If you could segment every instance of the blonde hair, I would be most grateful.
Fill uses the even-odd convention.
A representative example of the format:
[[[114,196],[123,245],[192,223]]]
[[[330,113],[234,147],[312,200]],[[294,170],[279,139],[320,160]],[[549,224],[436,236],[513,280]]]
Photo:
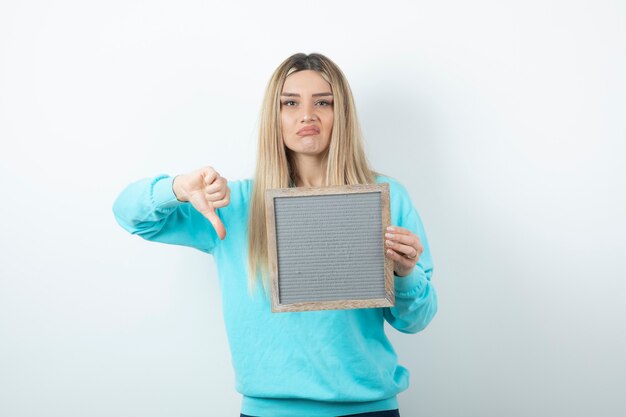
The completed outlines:
[[[261,279],[267,295],[269,286],[268,247],[266,224],[265,191],[274,188],[287,188],[296,184],[298,172],[294,162],[283,143],[280,112],[280,97],[285,80],[292,73],[303,70],[313,70],[318,72],[332,87],[334,119],[330,143],[325,159],[326,163],[325,186],[340,185],[369,184],[375,183],[375,177],[378,173],[370,169],[364,150],[363,141],[352,93],[346,78],[338,66],[325,56],[316,53],[308,54],[299,53],[291,56],[281,63],[270,79],[266,89],[261,111],[258,154],[251,199],[248,228],[249,232],[248,251],[248,286],[250,291],[254,290],[257,279]]]

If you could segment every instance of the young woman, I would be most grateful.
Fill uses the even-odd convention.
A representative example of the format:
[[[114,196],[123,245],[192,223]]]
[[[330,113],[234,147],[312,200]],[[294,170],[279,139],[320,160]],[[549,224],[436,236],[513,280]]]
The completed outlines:
[[[395,352],[384,332],[384,320],[401,332],[415,333],[425,328],[437,311],[437,297],[431,282],[432,260],[422,222],[405,188],[395,180],[377,173],[370,168],[366,159],[351,90],[342,72],[331,60],[320,54],[295,54],[284,61],[272,75],[263,101],[256,172],[253,179],[228,181],[210,166],[179,176],[160,175],[131,183],[120,194],[113,207],[116,220],[123,228],[148,240],[193,247],[214,256],[218,270],[224,317],[236,379],[236,388],[243,396],[241,416],[275,417],[316,416],[399,416],[396,394],[408,388],[409,374],[407,369],[398,364]],[[389,308],[378,308],[287,313],[271,313],[268,288],[268,251],[265,224],[264,194],[266,189],[276,188],[380,183],[389,182],[392,227],[386,231],[386,255],[394,261],[396,306]]]

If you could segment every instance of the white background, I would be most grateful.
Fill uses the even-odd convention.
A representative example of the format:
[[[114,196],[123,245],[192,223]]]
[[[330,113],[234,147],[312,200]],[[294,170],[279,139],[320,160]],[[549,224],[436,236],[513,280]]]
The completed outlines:
[[[115,222],[110,208],[119,192],[133,180],[162,173],[178,174],[211,164],[230,180],[253,175],[261,97],[270,75],[283,59],[295,52],[322,52],[341,66],[352,85],[373,168],[403,181],[423,219],[433,252],[440,311],[430,327],[416,335],[403,335],[387,327],[402,363],[411,370],[411,387],[399,397],[402,416],[446,417],[451,416],[622,416],[626,414],[625,200],[626,110],[626,3],[619,0],[442,1],[316,2],[99,1],[2,1],[0,13],[0,416],[38,416],[236,416],[241,398],[236,394],[213,259],[193,249],[150,243],[126,233]]]

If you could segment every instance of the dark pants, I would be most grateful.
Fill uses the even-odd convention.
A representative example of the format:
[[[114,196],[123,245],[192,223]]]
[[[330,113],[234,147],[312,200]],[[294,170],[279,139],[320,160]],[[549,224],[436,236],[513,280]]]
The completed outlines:
[[[399,410],[397,409],[395,410],[382,411],[374,412],[362,413],[358,414],[354,414],[343,416],[338,416],[341,417],[400,417]],[[253,416],[248,416],[240,413],[240,417],[255,417]]]

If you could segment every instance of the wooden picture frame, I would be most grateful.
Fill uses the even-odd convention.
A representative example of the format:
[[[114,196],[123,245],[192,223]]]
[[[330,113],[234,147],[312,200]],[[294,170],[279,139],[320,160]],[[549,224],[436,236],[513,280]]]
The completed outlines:
[[[390,224],[389,183],[322,187],[298,187],[267,190],[265,195],[272,312],[290,312],[320,310],[389,307],[395,305],[393,261],[385,255],[384,229]]]

